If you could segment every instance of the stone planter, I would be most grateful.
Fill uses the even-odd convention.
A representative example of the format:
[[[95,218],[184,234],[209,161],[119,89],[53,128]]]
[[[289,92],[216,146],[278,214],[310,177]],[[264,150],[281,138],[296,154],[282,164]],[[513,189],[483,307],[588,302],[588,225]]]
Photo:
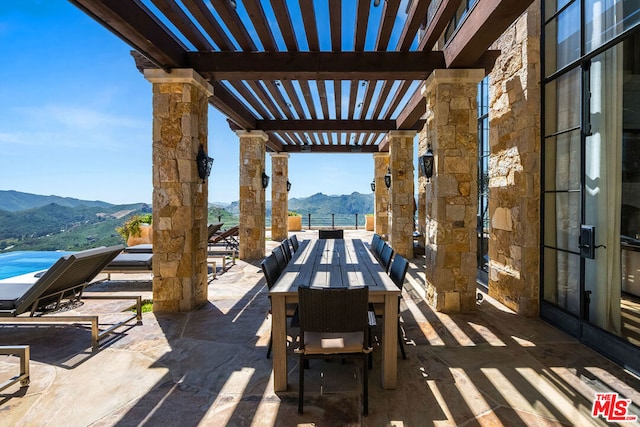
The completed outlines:
[[[373,231],[374,229],[374,218],[376,218],[372,215],[368,215],[364,217],[366,218],[365,229],[367,231]]]
[[[300,216],[288,216],[288,231],[301,231],[302,227],[302,217]]]
[[[132,235],[128,237],[127,242],[127,246],[132,246],[140,244],[149,244],[153,242],[153,230],[152,225],[148,224],[140,224],[140,232],[141,230],[140,236],[134,236]]]

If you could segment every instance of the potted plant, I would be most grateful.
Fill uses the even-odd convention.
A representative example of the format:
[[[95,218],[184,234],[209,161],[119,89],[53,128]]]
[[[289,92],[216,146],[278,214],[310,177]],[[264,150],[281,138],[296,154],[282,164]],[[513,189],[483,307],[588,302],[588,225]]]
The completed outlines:
[[[134,215],[125,222],[122,227],[117,227],[116,230],[125,240],[128,246],[130,246],[147,243],[152,243],[152,214]]]
[[[365,226],[365,230],[368,231],[373,231],[374,229],[374,214],[370,213],[366,214],[365,217],[366,221]]]
[[[302,218],[300,214],[295,211],[289,211],[288,214],[288,230],[291,231],[300,231],[302,228]]]

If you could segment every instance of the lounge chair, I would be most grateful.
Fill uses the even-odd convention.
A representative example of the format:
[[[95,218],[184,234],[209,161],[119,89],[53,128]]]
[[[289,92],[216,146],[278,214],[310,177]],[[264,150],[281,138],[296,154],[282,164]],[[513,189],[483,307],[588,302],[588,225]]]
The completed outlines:
[[[210,241],[213,238],[215,234],[219,234],[222,226],[223,225],[222,221],[217,223],[213,223],[208,225],[208,239],[206,240]]]
[[[149,273],[153,272],[152,265],[153,254],[148,252],[143,252],[141,248],[140,251],[128,252],[118,254],[102,271],[107,274],[107,280],[111,280],[111,273]],[[147,246],[145,245],[136,245],[129,248],[135,248],[138,246]]]
[[[29,385],[30,379],[29,369],[30,365],[30,346],[26,345],[20,345],[16,346],[0,346],[0,355],[17,355],[20,359],[19,374],[0,384],[0,392],[18,382],[20,382],[20,387],[25,387]]]
[[[78,252],[62,257],[47,270],[34,276],[36,280],[32,283],[4,282],[0,285],[0,324],[13,324],[36,323],[40,324],[90,322],[92,327],[92,345],[94,349],[98,347],[100,339],[109,334],[119,327],[134,319],[141,323],[141,296],[87,296],[82,294],[85,288],[123,249],[122,245],[109,247],[102,247]],[[51,312],[84,299],[114,299],[135,300],[136,311],[124,320],[111,326],[103,331],[99,330],[98,315],[78,315],[68,316],[56,315],[46,316]]]
[[[234,250],[239,250],[239,243],[238,239],[239,233],[239,226],[234,226],[225,231],[215,234],[209,241],[209,246],[224,245],[227,249]]]

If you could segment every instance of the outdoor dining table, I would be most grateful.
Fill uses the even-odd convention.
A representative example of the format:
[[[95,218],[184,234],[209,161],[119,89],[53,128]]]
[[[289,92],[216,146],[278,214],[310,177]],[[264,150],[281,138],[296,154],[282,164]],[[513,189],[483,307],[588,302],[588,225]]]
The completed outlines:
[[[392,281],[369,250],[368,246],[360,239],[312,239],[301,241],[298,249],[279,278],[270,291],[272,310],[272,331],[274,391],[287,391],[287,358],[286,305],[298,302],[298,286],[329,287],[345,287],[365,285],[369,287],[369,302],[384,304],[384,321],[382,345],[382,388],[387,389],[395,389],[397,380],[397,325],[399,288]]]

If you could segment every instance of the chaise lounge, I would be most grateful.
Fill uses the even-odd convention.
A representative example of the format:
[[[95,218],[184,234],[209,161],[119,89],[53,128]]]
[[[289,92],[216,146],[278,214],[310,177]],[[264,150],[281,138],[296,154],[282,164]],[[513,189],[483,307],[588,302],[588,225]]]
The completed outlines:
[[[119,245],[110,247],[102,247],[74,253],[62,257],[46,271],[35,274],[33,282],[3,282],[0,288],[0,324],[38,324],[91,322],[92,347],[96,350],[101,339],[115,330],[134,319],[141,324],[141,297],[132,295],[122,296],[91,296],[83,295],[86,286],[122,251],[123,247]],[[47,315],[66,306],[79,302],[84,299],[133,300],[136,311],[121,321],[110,326],[104,331],[99,330],[98,315]]]

